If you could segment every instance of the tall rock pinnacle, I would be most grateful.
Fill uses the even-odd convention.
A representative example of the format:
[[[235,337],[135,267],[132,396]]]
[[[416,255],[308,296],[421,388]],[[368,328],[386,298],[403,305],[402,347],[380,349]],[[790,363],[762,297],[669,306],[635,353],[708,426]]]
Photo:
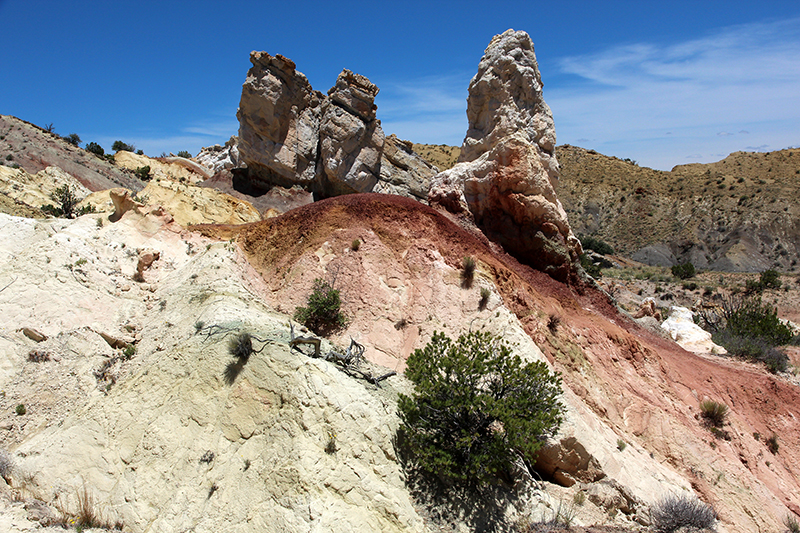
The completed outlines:
[[[575,278],[581,247],[571,230],[564,210],[555,193],[560,168],[554,152],[556,137],[552,114],[542,95],[542,83],[531,39],[525,32],[509,30],[492,39],[480,62],[478,72],[470,83],[467,112],[469,124],[458,165],[433,177],[428,202],[440,205],[454,212],[469,212],[485,233],[521,261],[564,281]]]

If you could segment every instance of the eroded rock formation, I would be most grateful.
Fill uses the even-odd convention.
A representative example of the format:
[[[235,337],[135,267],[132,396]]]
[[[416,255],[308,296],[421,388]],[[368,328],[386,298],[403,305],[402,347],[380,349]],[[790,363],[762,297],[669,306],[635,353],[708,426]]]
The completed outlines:
[[[492,39],[469,86],[468,110],[469,128],[462,147],[458,165],[439,174],[432,180],[429,201],[453,212],[469,213],[486,234],[522,261],[548,273],[557,279],[566,280],[574,277],[581,248],[579,242],[572,233],[564,210],[555,193],[559,170],[555,154],[555,130],[551,113],[542,96],[542,84],[531,39],[525,32],[509,30]]]
[[[392,137],[388,143],[376,114],[375,98],[380,89],[367,78],[344,69],[326,96],[313,90],[306,77],[298,71],[292,61],[280,55],[272,56],[264,52],[251,52],[253,67],[248,71],[237,116],[240,122],[238,149],[241,164],[246,165],[250,181],[262,188],[300,186],[322,197],[361,192],[384,192],[399,194],[426,201],[430,178],[438,171],[411,150],[411,143]]]
[[[328,93],[329,97],[323,102],[319,134],[320,138],[320,157],[324,174],[321,186],[328,195],[334,195],[372,191],[378,180],[385,136],[376,115],[377,106],[373,102],[379,91],[378,87],[363,76],[344,69],[338,78],[336,84]]]
[[[202,148],[200,152],[194,159],[200,164],[211,170],[212,175],[224,170],[229,170],[243,166],[239,155],[238,144],[238,136],[232,136],[223,146],[219,144]]]
[[[263,182],[267,187],[273,185],[290,186],[296,183],[309,185],[315,180],[318,152],[320,105],[324,97],[319,91],[314,91],[305,76],[296,70],[295,63],[281,55],[272,56],[264,52],[252,52],[250,58],[252,64],[243,87],[237,117],[240,123],[239,136],[239,153],[249,169],[251,178]]]

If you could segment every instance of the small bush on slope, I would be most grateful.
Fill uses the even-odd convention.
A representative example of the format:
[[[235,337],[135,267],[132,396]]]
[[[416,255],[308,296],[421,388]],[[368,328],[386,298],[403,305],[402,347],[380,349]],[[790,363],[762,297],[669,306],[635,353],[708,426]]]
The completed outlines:
[[[673,496],[662,499],[651,511],[651,516],[656,531],[660,533],[671,533],[681,528],[714,529],[716,518],[716,512],[712,507],[694,498],[687,496]]]
[[[347,320],[340,309],[341,305],[340,292],[323,279],[317,278],[314,282],[312,294],[308,296],[307,307],[297,307],[294,314],[294,319],[303,324],[316,333],[322,335],[338,330],[346,326]]]
[[[720,428],[724,426],[729,410],[727,405],[710,400],[705,400],[700,403],[701,414],[707,424],[713,427]]]
[[[671,271],[674,276],[682,280],[688,279],[694,277],[696,273],[696,270],[693,264],[689,262],[685,263],[686,264],[675,265],[671,267]]]
[[[416,466],[428,474],[471,484],[483,484],[499,476],[506,476],[517,453],[530,458],[538,451],[546,437],[555,434],[563,420],[563,406],[558,399],[561,392],[561,379],[540,362],[523,364],[500,339],[485,332],[474,332],[462,335],[454,342],[442,333],[435,333],[424,349],[417,349],[407,360],[406,376],[416,385],[413,397],[400,395],[398,407],[402,423],[401,432],[405,438]]]

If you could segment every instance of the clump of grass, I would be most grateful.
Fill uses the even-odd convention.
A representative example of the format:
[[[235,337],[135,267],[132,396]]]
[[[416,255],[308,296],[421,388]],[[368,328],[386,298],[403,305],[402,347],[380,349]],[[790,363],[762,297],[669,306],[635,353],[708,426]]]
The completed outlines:
[[[725,404],[719,403],[712,400],[703,400],[700,404],[701,415],[707,425],[711,427],[720,428],[724,426],[729,410]]]
[[[338,450],[336,440],[336,434],[329,430],[328,435],[328,439],[324,449],[327,454],[334,454]]]
[[[461,271],[462,284],[465,288],[469,288],[474,280],[474,276],[476,268],[476,262],[474,258],[470,256],[465,256],[462,260],[462,273]]]
[[[548,318],[547,327],[549,331],[553,334],[557,333],[558,328],[561,323],[561,319],[558,315],[552,314]]]
[[[243,332],[230,339],[228,347],[230,354],[241,360],[246,361],[253,352],[252,337],[248,332]]]
[[[361,243],[362,242],[358,239],[354,239],[351,243],[351,250],[354,251],[358,251],[360,247]]]
[[[789,533],[800,533],[800,524],[796,518],[791,514],[787,514],[784,519],[783,522],[787,529]]]
[[[490,290],[486,287],[481,287],[480,291],[479,310],[484,310],[486,307],[491,294]]]
[[[773,455],[778,453],[779,447],[778,438],[777,434],[773,433],[770,437],[766,439],[766,443],[769,450]]]
[[[618,450],[622,452],[627,447],[627,443],[623,440],[622,439],[618,439],[617,442],[617,446]]]
[[[573,501],[576,505],[581,506],[585,503],[586,499],[586,496],[584,492],[577,492],[574,496]]]

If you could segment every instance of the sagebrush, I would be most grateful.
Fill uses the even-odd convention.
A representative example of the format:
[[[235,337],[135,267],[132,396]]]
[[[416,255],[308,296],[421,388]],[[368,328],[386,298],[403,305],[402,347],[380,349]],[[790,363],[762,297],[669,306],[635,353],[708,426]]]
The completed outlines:
[[[681,496],[671,495],[659,501],[651,510],[651,518],[656,531],[660,533],[671,533],[681,528],[714,529],[716,518],[716,511],[710,506],[693,497],[686,495]]]

